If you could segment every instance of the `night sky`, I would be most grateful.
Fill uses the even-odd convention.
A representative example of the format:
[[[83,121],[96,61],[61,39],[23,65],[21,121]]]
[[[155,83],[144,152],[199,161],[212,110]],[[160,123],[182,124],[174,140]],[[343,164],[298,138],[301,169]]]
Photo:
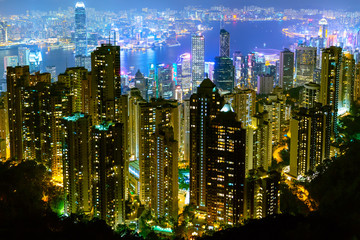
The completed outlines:
[[[241,7],[245,5],[256,5],[264,7],[273,6],[280,9],[287,8],[307,8],[330,9],[360,10],[360,0],[219,0],[183,0],[179,1],[169,0],[137,0],[133,1],[125,0],[86,0],[85,3],[87,7],[92,7],[99,8],[99,10],[121,10],[123,9],[149,7],[161,9],[165,8],[180,9],[187,5],[195,5],[207,7],[214,5],[223,5],[229,7]],[[0,14],[6,14],[4,15],[12,14],[23,13],[27,10],[51,10],[59,8],[59,7],[64,8],[75,5],[76,0],[0,0]]]

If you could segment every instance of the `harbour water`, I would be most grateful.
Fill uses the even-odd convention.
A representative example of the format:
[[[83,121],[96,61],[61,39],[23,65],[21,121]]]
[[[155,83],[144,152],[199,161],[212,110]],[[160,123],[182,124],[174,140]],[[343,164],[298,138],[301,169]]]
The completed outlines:
[[[230,43],[230,50],[231,54],[235,51],[240,51],[244,54],[261,49],[267,48],[280,50],[293,44],[295,40],[282,34],[282,29],[294,23],[293,21],[286,21],[282,22],[274,21],[261,21],[257,22],[238,22],[228,23],[223,26],[230,34],[231,38]],[[121,52],[121,63],[122,71],[134,73],[138,69],[147,75],[150,64],[161,64],[159,63],[171,64],[175,62],[180,55],[191,51],[191,35],[177,38],[180,46],[169,47],[167,46],[153,48],[142,51],[135,51],[127,50]],[[48,50],[48,48],[41,48],[43,59],[43,71],[46,66],[56,66],[57,70],[57,74],[63,73],[67,67],[71,67],[75,65],[73,50],[57,49]],[[219,22],[213,22],[211,25],[214,29],[204,33],[205,39],[205,61],[213,61],[215,56],[219,55],[219,38],[220,26]],[[0,50],[0,76],[3,77],[4,67],[4,57],[7,56],[17,55],[17,48],[13,48],[6,50]]]

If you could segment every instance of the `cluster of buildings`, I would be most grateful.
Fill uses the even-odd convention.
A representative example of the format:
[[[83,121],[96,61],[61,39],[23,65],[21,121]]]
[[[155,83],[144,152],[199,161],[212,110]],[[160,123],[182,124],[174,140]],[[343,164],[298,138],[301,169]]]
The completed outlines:
[[[120,67],[120,46],[104,43],[87,56],[83,4],[78,3],[75,15],[76,20],[75,39],[77,66],[68,69],[55,80],[51,73],[32,72],[31,65],[26,62],[22,66],[8,67],[6,72],[7,90],[0,97],[0,159],[9,159],[15,163],[26,160],[34,160],[45,165],[51,171],[53,183],[64,187],[65,214],[82,214],[102,219],[112,226],[125,222],[128,218],[125,212],[125,201],[137,195],[142,205],[152,210],[156,217],[177,218],[179,212],[178,197],[179,193],[178,172],[180,163],[189,166],[190,176],[190,204],[194,206],[198,217],[211,227],[222,224],[237,225],[250,218],[260,218],[279,213],[281,173],[272,168],[273,153],[276,148],[286,145],[290,136],[290,169],[286,175],[298,179],[305,176],[325,160],[341,154],[337,147],[339,117],[349,112],[351,103],[360,97],[360,66],[350,52],[345,52],[339,47],[331,46],[320,49],[304,45],[296,46],[295,53],[285,48],[276,64],[269,64],[261,57],[253,53],[244,56],[239,51],[230,56],[230,33],[223,28],[220,32],[219,54],[212,65],[204,61],[205,37],[198,34],[192,35],[191,54],[182,54],[176,64],[170,65],[160,64],[151,68],[147,78],[139,70],[135,76],[133,88],[123,83]],[[290,93],[296,88],[301,89],[299,98],[294,100]]]

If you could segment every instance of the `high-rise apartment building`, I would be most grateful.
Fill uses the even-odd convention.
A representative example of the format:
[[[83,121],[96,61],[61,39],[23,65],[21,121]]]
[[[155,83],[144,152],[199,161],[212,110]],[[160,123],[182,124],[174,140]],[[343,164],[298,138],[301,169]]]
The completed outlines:
[[[290,131],[291,135],[290,150],[290,174],[296,177],[300,175],[304,176],[306,174],[311,170],[315,170],[316,166],[322,163],[323,159],[327,158],[326,151],[329,151],[329,142],[325,140],[326,136],[326,113],[319,103],[314,107],[309,109],[301,108],[297,113],[296,111],[290,121]]]
[[[120,47],[109,44],[102,44],[101,47],[97,47],[95,51],[91,53],[92,73],[92,84],[96,85],[95,92],[96,102],[97,116],[93,116],[94,120],[94,124],[98,124],[104,121],[109,120],[118,121],[119,117],[119,103],[121,95],[121,87],[120,64]]]
[[[160,125],[166,127],[172,127],[174,136],[174,140],[178,141],[180,132],[179,129],[179,118],[178,103],[175,101],[160,99],[153,99],[150,103],[144,102],[139,103],[138,122],[138,154],[140,173],[140,199],[142,203],[151,204],[152,184],[153,179],[154,169],[151,164],[151,160],[155,150],[153,137]]]
[[[245,172],[246,130],[242,129],[240,122],[236,121],[235,114],[231,109],[230,105],[226,104],[211,122],[208,129],[207,139],[206,166],[206,196],[207,224],[212,225],[216,222],[231,225],[240,224],[244,215],[244,198]]]
[[[352,99],[353,91],[354,87],[355,71],[355,62],[354,57],[352,54],[348,53],[344,53],[342,59],[341,67],[340,72],[339,88],[338,105],[338,114],[341,115],[350,111],[350,106]]]
[[[304,84],[304,88],[302,92],[302,99],[301,106],[305,108],[311,108],[315,107],[316,103],[319,103],[320,85],[313,82],[308,83]]]
[[[82,213],[86,215],[90,214],[92,210],[92,202],[91,159],[91,118],[89,115],[85,115],[81,113],[76,113],[63,118],[64,135],[63,150],[62,154],[63,156],[63,183],[65,198],[65,204],[64,209],[66,214],[78,214]]]
[[[103,122],[102,124],[93,126],[92,131],[92,158],[91,162],[92,184],[92,202],[94,210],[94,216],[104,220],[111,226],[117,226],[117,225],[125,222],[125,190],[127,189],[125,186],[125,175],[129,172],[125,169],[124,142],[124,134],[123,123]]]
[[[23,127],[22,129],[23,121],[23,99],[25,88],[30,85],[30,79],[29,66],[22,67],[11,67],[7,69],[7,79],[8,101],[8,112],[9,122],[10,144],[10,158],[11,158],[17,161],[22,161],[24,158],[23,154],[24,150],[23,145]]]
[[[192,95],[190,99],[190,203],[202,210],[206,210],[206,162],[207,140],[207,132],[210,125],[210,121],[215,118],[216,114],[220,111],[223,105],[223,99],[220,95],[214,83],[209,79],[205,79],[200,85],[197,90],[197,93]]]
[[[169,217],[176,218],[178,215],[178,160],[178,143],[174,138],[173,127],[160,124],[157,127],[155,132],[152,137],[153,142],[152,146],[151,167],[152,171],[151,182],[151,207],[157,217]]]
[[[339,47],[330,47],[322,51],[322,64],[320,90],[320,94],[319,99],[320,103],[324,106],[328,106],[328,111],[326,125],[327,125],[326,132],[326,141],[330,141],[331,137],[334,141],[337,137],[338,111],[339,89],[340,77],[342,58],[342,49]],[[326,153],[324,157],[329,157],[328,153]]]
[[[60,83],[64,83],[66,87],[70,90],[70,99],[72,106],[71,112],[73,113],[78,112],[83,112],[84,108],[83,104],[85,99],[83,99],[83,81],[87,81],[89,72],[83,67],[75,67],[73,68],[67,68],[65,72],[66,73],[61,74],[58,76],[58,80]]]

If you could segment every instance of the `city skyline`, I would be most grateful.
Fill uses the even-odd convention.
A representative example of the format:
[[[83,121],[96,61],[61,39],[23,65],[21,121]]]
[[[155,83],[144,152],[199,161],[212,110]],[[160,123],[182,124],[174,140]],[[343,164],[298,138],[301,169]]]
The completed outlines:
[[[41,12],[28,11],[25,15],[4,16],[0,21],[0,55],[4,64],[4,79],[0,78],[0,204],[0,224],[10,236],[35,231],[42,236],[57,236],[67,232],[82,238],[87,227],[94,228],[88,233],[105,231],[115,238],[148,239],[216,239],[253,228],[253,236],[261,234],[291,236],[300,232],[318,239],[329,226],[339,239],[359,237],[360,211],[357,206],[359,184],[357,150],[360,144],[360,12],[336,10],[301,9],[248,6],[239,9],[217,5],[205,8],[188,6],[180,10],[162,10],[145,8],[112,13],[89,7],[91,1],[74,3],[69,9]],[[261,45],[243,51],[240,40],[244,38]],[[278,222],[290,220],[297,228],[291,229]],[[54,56],[59,60],[54,64],[49,59]],[[274,3],[286,7],[284,0]],[[270,47],[281,38],[281,44]],[[166,56],[160,61],[155,55]],[[65,68],[59,64],[65,59]]]
[[[215,0],[207,1],[203,0],[193,1],[187,0],[176,3],[162,0],[156,0],[150,3],[147,1],[142,0],[138,2],[134,3],[127,2],[126,4],[121,3],[121,7],[116,5],[114,0],[106,0],[99,5],[97,0],[88,0],[84,2],[86,6],[99,9],[100,10],[109,10],[109,6],[113,5],[112,11],[119,11],[129,9],[139,8],[138,6],[150,8],[163,8],[180,9],[186,6],[191,5],[195,6],[206,7],[209,5],[221,5],[232,8],[240,8],[247,5],[251,5],[267,7],[275,7],[280,9],[293,8],[297,9],[306,8],[333,9],[355,10],[360,10],[360,7],[357,7],[356,0],[346,0],[341,2],[334,0],[326,1],[315,1],[305,0],[300,2],[294,1],[277,0],[271,2],[263,0],[248,0],[242,1],[240,5],[237,0],[224,0],[220,3]],[[15,10],[12,6],[13,2],[6,0],[1,1],[3,8],[1,14],[18,14],[27,10],[46,10],[46,11],[59,8],[67,8],[74,5],[76,1],[69,0],[61,1],[61,3],[55,0],[34,0],[30,2],[25,0],[17,0],[19,7]]]

